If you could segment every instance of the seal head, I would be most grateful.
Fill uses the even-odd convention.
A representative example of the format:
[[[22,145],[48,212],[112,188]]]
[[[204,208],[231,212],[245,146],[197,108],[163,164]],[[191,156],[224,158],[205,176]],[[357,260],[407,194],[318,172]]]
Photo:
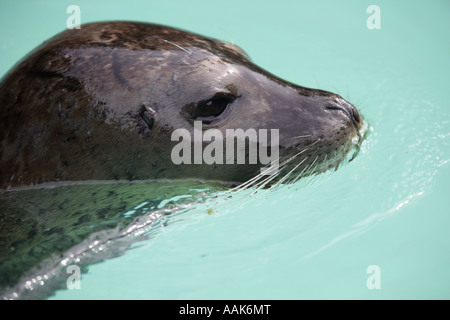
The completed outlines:
[[[283,80],[255,65],[241,49],[231,44],[165,26],[131,22],[104,22],[84,25],[80,29],[67,30],[46,41],[21,61],[5,76],[0,85],[1,124],[0,188],[12,187],[56,181],[173,179],[188,178],[243,182],[259,174],[262,162],[198,164],[175,164],[172,160],[172,151],[179,141],[173,141],[173,131],[182,127],[194,136],[196,123],[201,122],[203,132],[214,128],[216,138],[220,132],[226,144],[227,130],[278,130],[278,142],[280,173],[278,179],[298,178],[337,167],[361,142],[363,121],[356,108],[337,94],[299,86]],[[204,149],[214,140],[201,142]],[[266,145],[273,145],[269,136]],[[252,136],[245,136],[244,140],[252,140]]]

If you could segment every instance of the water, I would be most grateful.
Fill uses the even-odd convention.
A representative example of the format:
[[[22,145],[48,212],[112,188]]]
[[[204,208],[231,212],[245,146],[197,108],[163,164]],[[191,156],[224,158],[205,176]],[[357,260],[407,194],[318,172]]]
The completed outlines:
[[[214,206],[200,203],[185,210],[170,223],[154,229],[149,239],[140,241],[122,255],[91,265],[82,276],[80,290],[58,290],[51,299],[295,299],[310,298],[329,299],[450,299],[450,238],[447,230],[450,220],[448,189],[450,178],[450,104],[449,80],[450,68],[449,3],[445,1],[375,1],[381,10],[381,30],[369,30],[366,26],[367,8],[373,1],[355,1],[342,2],[326,1],[246,1],[228,1],[220,6],[209,1],[133,2],[121,3],[77,1],[81,9],[82,22],[119,19],[154,22],[178,27],[238,44],[262,67],[285,79],[301,85],[337,92],[357,106],[370,124],[371,132],[356,159],[336,172],[331,172],[311,181],[251,197],[240,195]],[[2,1],[0,13],[2,35],[0,73],[4,74],[18,59],[44,40],[65,27],[69,1],[16,2]],[[381,289],[369,289],[367,267],[379,266]]]

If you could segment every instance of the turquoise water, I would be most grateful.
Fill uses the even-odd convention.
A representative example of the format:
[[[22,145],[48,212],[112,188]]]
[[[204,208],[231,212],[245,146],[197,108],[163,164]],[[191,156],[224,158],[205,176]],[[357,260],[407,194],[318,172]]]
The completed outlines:
[[[450,211],[448,191],[450,187],[450,102],[449,80],[450,70],[449,1],[358,1],[229,1],[220,4],[212,1],[135,1],[126,2],[90,1],[2,1],[0,5],[1,43],[0,74],[4,74],[16,61],[44,40],[65,28],[68,4],[80,5],[82,22],[106,20],[134,20],[166,24],[235,43],[242,47],[257,64],[280,77],[298,84],[336,92],[356,105],[369,123],[371,132],[356,159],[336,172],[330,172],[310,181],[253,196],[241,194],[217,205],[197,204],[178,217],[176,222],[153,230],[150,238],[137,243],[123,255],[90,266],[81,279],[81,290],[58,290],[51,299],[383,299],[450,299]],[[370,30],[366,27],[367,7],[375,3],[381,8],[381,30]],[[367,267],[378,265],[380,289],[369,289]]]

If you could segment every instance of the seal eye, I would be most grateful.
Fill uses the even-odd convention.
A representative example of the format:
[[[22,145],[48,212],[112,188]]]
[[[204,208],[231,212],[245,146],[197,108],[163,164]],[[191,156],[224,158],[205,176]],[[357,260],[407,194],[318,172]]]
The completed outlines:
[[[207,119],[209,118],[213,118],[217,117],[225,111],[228,105],[234,101],[233,97],[222,95],[218,95],[208,100],[201,102],[194,117],[196,119],[200,118],[204,118],[203,120],[211,122],[214,119]]]

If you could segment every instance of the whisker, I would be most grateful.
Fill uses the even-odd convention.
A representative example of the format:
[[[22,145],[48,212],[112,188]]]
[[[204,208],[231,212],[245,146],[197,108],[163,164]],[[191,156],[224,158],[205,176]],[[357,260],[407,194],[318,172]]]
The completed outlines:
[[[294,179],[294,180],[289,183],[293,184],[300,179],[302,174],[304,170]],[[318,156],[316,156],[316,157],[309,167],[308,167],[307,171],[311,169],[311,168],[314,164],[315,162],[318,158]]]
[[[328,155],[326,152],[323,162],[322,160],[322,164],[324,164],[326,161]]]
[[[259,174],[249,180],[225,192],[228,193],[234,192],[236,193],[243,189],[250,186],[255,182],[262,178],[264,176],[261,174]]]
[[[260,182],[256,190],[251,193],[252,196],[254,194],[267,185],[267,183],[273,180],[287,165],[290,162],[296,158],[303,153],[309,150],[310,149],[309,147],[313,145],[319,141],[315,141],[315,142],[306,148],[297,153],[286,160],[282,162],[278,171],[276,174]],[[300,166],[306,159],[305,157],[303,160],[292,169],[279,181],[273,186],[269,188],[269,190],[273,190],[277,187],[288,178],[290,174]]]
[[[252,187],[257,187],[263,185],[263,186],[269,181],[275,178],[279,173],[277,171],[277,173],[270,176],[261,181],[257,181],[261,179],[266,176],[260,173],[254,177],[238,186],[235,187],[229,190],[223,192],[221,195],[222,196],[226,195],[228,192],[231,196],[235,196],[237,195],[245,190],[247,190]],[[220,202],[218,201],[214,203],[210,205],[216,205]],[[253,193],[249,195],[251,196]]]
[[[310,134],[308,135],[304,135],[292,137],[289,139],[304,138],[312,137],[312,135]]]
[[[262,178],[266,176],[266,175],[261,173],[261,172],[256,176],[244,183],[240,185],[235,188],[236,191],[239,192],[243,189],[245,189],[250,186],[254,183],[253,187],[257,187],[263,184],[268,180],[271,180],[277,176],[281,170],[283,170],[287,162],[285,161],[278,167],[278,171],[272,174],[267,178],[261,181],[257,181]],[[269,169],[269,165],[265,167]],[[281,158],[277,159],[280,160],[280,159]]]
[[[308,150],[308,148],[307,148],[303,150],[289,158],[282,163],[282,165],[285,165],[291,161],[304,152]]]
[[[312,169],[310,174],[304,177],[304,178],[308,178],[312,176],[315,172],[315,171],[317,168],[318,164],[315,164],[317,165],[313,168],[315,169]],[[311,184],[313,180],[314,179],[309,179],[306,183],[304,187],[305,187]]]
[[[191,53],[186,49],[172,42],[167,40],[162,40],[165,42],[171,44],[184,51],[190,55]]]
[[[290,162],[304,152],[308,150],[308,148],[305,149],[292,156],[286,160],[282,162],[278,169],[278,171],[274,174],[265,179],[265,180],[258,182],[258,186],[257,184],[258,189],[256,191],[260,189],[266,185],[269,182],[279,175],[279,174],[287,165]],[[258,175],[259,176],[262,174]],[[279,184],[278,182],[277,185]]]
[[[304,159],[291,170],[279,180],[276,184],[272,186],[262,194],[260,195],[263,195],[270,191],[272,191],[282,184],[291,174],[291,173],[299,167],[307,158],[306,156]]]
[[[277,177],[281,171],[280,170],[275,173],[271,175],[270,175],[263,180],[259,181],[257,181],[266,176],[261,173],[259,173],[259,174],[248,181],[239,186],[235,188],[233,188],[233,193],[229,196],[235,196],[245,190],[249,190],[248,186],[256,187],[256,190],[252,191],[248,196],[250,197],[252,196],[271,181]],[[220,203],[217,200],[216,203],[211,204],[211,206],[216,206]],[[222,192],[222,197],[225,193],[227,192],[223,193]]]
[[[291,173],[297,169],[307,158],[306,157],[292,169],[278,181],[275,185],[271,186],[269,190],[272,190],[279,186],[282,183],[289,177]],[[281,165],[281,169],[277,172],[277,176],[282,170],[286,165],[301,154],[308,150],[309,150],[309,148],[305,148],[305,149],[299,152],[293,156],[284,161]],[[262,186],[259,187],[255,192],[262,188],[263,187],[267,184],[267,182],[271,181],[273,178],[268,181]]]
[[[265,187],[267,184],[268,183],[278,176],[280,171],[276,172],[278,173],[271,175],[273,176],[270,176],[266,179],[258,186],[256,190],[255,190],[250,194],[251,196],[258,192],[261,188]]]
[[[277,171],[271,175],[266,176],[265,174],[260,173],[243,183],[235,187],[221,193],[221,197],[214,202],[209,205],[215,206],[227,200],[227,198],[224,199],[223,196],[229,195],[229,197],[238,195],[242,192],[251,188],[255,188],[248,196],[252,197],[262,189],[268,185],[271,181],[280,176],[280,174],[287,166],[291,162],[296,159],[302,154],[310,150],[312,146],[320,141],[320,139],[315,141],[302,150],[291,156],[285,160],[281,162],[279,166]],[[273,185],[265,192],[259,195],[258,197],[276,188],[289,179],[293,172],[306,161],[308,157],[305,157],[292,169],[289,172],[282,176],[280,180]],[[310,169],[317,159],[317,157],[310,166],[303,169],[299,176],[292,180],[289,183],[294,180],[294,182],[298,180],[302,175],[306,169]],[[278,161],[280,161],[282,157],[278,157]],[[268,164],[265,168],[270,168]]]
[[[283,182],[290,176],[292,172],[296,170],[307,158],[306,156],[302,161],[301,161],[291,170],[281,179],[277,182],[276,186],[277,186]]]

